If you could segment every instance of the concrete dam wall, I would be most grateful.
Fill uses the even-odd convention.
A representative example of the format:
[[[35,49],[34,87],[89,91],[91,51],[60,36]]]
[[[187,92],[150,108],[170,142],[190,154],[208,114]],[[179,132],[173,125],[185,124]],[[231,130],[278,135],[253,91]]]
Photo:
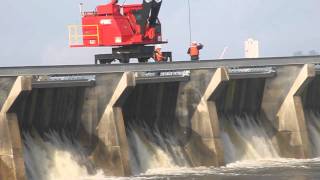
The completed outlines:
[[[287,65],[227,67],[174,70],[73,74],[63,75],[59,74],[7,76],[0,77],[0,179],[6,180],[41,179],[48,178],[51,173],[43,170],[53,166],[52,162],[58,162],[59,152],[69,152],[77,155],[74,159],[79,166],[78,173],[94,174],[98,172],[112,176],[126,176],[144,172],[151,168],[176,167],[222,166],[240,160],[244,160],[283,157],[294,158],[311,158],[320,156],[320,104],[317,99],[320,95],[320,70],[317,63],[303,64],[292,63]],[[38,160],[41,155],[47,157],[46,161]],[[315,60],[320,63],[320,58]]]

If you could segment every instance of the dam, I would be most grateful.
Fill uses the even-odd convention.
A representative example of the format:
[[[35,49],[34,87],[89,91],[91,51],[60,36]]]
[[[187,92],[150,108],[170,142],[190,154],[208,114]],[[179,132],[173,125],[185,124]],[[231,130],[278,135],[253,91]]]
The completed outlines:
[[[183,62],[152,64],[106,65],[87,65],[32,67],[0,67],[0,180],[11,180],[45,179],[40,166],[50,165],[50,158],[57,156],[57,152],[66,151],[76,155],[75,161],[79,164],[79,172],[90,174],[102,173],[108,176],[129,176],[146,172],[149,168],[174,167],[217,167],[243,160],[282,158],[308,159],[320,156],[320,103],[317,99],[320,95],[320,56],[311,56],[307,57],[292,57],[248,59],[214,60],[195,62]],[[50,157],[45,161],[37,161],[37,156]]]

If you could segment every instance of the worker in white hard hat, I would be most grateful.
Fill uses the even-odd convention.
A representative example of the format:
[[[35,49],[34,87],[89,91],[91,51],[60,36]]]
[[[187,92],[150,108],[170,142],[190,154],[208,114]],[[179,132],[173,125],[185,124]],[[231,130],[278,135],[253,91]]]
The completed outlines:
[[[197,61],[199,60],[200,50],[203,49],[203,45],[202,44],[195,41],[194,40],[191,44],[191,46],[189,48],[187,53],[190,55],[192,61]]]
[[[162,50],[161,52],[162,48],[161,45],[156,45],[155,48],[154,54],[154,58],[156,62],[160,62],[165,61],[165,57],[163,55]]]

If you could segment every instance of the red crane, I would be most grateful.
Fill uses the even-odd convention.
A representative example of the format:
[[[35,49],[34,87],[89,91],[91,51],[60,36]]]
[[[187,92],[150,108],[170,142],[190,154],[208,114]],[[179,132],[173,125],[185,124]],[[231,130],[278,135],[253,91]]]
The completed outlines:
[[[154,56],[155,46],[157,44],[164,44],[168,42],[162,40],[161,22],[158,18],[162,2],[162,0],[143,0],[143,4],[133,4],[119,5],[117,0],[111,0],[111,2],[107,4],[97,6],[94,12],[81,12],[82,18],[82,25],[79,26],[75,25],[69,26],[69,42],[71,47],[112,47],[112,54],[99,54],[95,55],[95,64],[103,64],[110,63],[118,59],[122,63],[129,63],[130,59],[135,58],[140,62],[148,62],[148,60]],[[163,52],[164,56],[171,61],[172,59],[172,52]]]

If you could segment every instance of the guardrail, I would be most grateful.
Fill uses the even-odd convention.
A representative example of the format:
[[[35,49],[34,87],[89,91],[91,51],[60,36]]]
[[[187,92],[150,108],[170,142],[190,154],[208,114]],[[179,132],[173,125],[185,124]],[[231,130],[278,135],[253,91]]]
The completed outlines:
[[[100,43],[99,30],[99,26],[97,25],[70,25],[68,26],[69,34],[69,46],[71,47],[84,46],[83,38],[92,37],[95,39],[95,42],[89,44],[95,45],[93,44],[99,45]],[[83,31],[88,28],[90,28],[94,29],[95,33],[91,34],[89,34]]]

